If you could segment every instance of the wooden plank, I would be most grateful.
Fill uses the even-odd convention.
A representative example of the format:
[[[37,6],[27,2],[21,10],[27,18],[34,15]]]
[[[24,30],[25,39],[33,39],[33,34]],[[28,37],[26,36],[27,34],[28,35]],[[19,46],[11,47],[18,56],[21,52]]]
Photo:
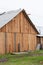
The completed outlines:
[[[21,14],[21,31],[23,34],[24,30],[24,17],[22,13]]]
[[[30,33],[33,34],[37,34],[37,33],[33,27],[31,26],[33,25],[30,25],[31,31]]]
[[[0,54],[5,54],[5,33],[1,32],[0,33]]]
[[[13,19],[12,20],[12,32],[20,32],[20,28],[19,30],[20,27],[19,27],[20,15],[18,15]]]
[[[7,53],[12,53],[12,33],[7,33]]]
[[[8,22],[6,25],[6,32],[9,32]]]
[[[24,23],[25,27],[25,33],[29,33],[29,24],[26,18],[25,18],[24,22],[25,21]]]
[[[22,38],[22,34],[18,33],[16,35],[16,50],[18,53],[19,49],[21,50],[19,51],[23,51],[22,40],[23,42]],[[19,47],[19,46],[20,44],[20,48],[17,48]]]
[[[26,18],[22,12],[21,14],[21,32],[24,33],[30,33],[30,23],[29,22]]]
[[[18,17],[19,21],[18,19],[18,26],[19,28],[18,29],[21,34],[21,12]]]
[[[12,41],[11,40],[12,44],[11,42],[12,48],[12,52],[15,52],[16,50],[16,33],[11,33]]]
[[[16,23],[15,19],[13,19],[12,22],[12,32],[16,32],[16,27],[15,29]]]
[[[36,48],[36,44],[37,44],[36,40],[36,36],[31,34],[29,34],[29,50],[35,50]]]
[[[19,38],[20,38],[19,42],[20,40],[20,51],[23,51],[23,41],[22,37],[23,39],[22,35],[21,33]]]
[[[12,32],[12,21],[13,20],[9,21],[6,25],[6,32]]]
[[[18,47],[19,39],[19,34],[16,34],[16,53],[18,51]]]
[[[1,33],[1,29],[0,27],[0,31]]]
[[[16,53],[16,33],[14,33],[14,50]]]
[[[28,51],[29,49],[29,35],[27,34],[23,34],[23,49],[24,51]]]
[[[7,40],[6,42],[7,39],[7,35],[5,31],[5,53],[7,53]]]
[[[6,41],[7,43],[7,53],[11,53],[16,51],[16,33],[6,33],[7,35]]]
[[[12,19],[8,24],[8,32],[12,32]]]
[[[6,32],[6,25],[1,28],[1,32]]]

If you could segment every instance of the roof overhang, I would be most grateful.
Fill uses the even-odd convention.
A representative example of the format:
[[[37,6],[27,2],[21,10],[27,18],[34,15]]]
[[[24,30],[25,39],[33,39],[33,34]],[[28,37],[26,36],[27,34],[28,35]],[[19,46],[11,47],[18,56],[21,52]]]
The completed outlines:
[[[43,34],[39,34],[41,35],[35,35],[38,37],[43,37]]]
[[[24,9],[22,11],[25,15],[29,22],[31,24],[38,34],[40,34],[36,27],[35,26],[30,19],[28,15]]]

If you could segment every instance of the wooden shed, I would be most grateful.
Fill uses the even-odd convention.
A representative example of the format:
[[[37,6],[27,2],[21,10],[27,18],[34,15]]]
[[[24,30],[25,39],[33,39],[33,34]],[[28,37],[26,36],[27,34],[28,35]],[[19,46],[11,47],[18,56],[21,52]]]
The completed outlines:
[[[23,8],[23,10],[19,9],[20,10],[11,11],[1,14],[0,15],[0,54],[10,53],[14,52],[18,52],[31,50],[35,50],[36,48],[37,41],[36,37],[37,33],[38,35],[39,33],[34,25],[31,21],[29,17],[25,11]]]
[[[41,35],[37,35],[37,44],[40,44],[42,47],[41,49],[43,49],[43,38],[43,34],[39,34]]]

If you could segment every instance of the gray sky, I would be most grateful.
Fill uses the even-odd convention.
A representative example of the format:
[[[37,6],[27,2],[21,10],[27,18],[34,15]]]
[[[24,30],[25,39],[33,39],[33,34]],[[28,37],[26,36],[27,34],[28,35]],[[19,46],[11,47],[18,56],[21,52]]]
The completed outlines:
[[[29,16],[35,25],[39,26],[43,26],[43,0],[0,0],[0,13],[4,11],[15,10],[21,8],[21,9],[25,9],[28,14],[32,14],[30,15]]]

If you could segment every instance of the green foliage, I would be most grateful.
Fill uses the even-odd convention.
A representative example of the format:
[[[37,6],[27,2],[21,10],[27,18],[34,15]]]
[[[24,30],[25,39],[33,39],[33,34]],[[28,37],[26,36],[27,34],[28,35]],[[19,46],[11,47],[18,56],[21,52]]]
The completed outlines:
[[[43,50],[39,51],[36,51],[30,52],[27,54],[22,54],[14,55],[8,54],[4,55],[0,55],[0,59],[3,58],[7,58],[9,60],[5,62],[0,62],[0,65],[43,65],[43,55],[41,56],[40,54],[43,54],[43,51]],[[40,55],[37,56],[38,53]],[[40,62],[41,62],[41,63],[40,64]]]

